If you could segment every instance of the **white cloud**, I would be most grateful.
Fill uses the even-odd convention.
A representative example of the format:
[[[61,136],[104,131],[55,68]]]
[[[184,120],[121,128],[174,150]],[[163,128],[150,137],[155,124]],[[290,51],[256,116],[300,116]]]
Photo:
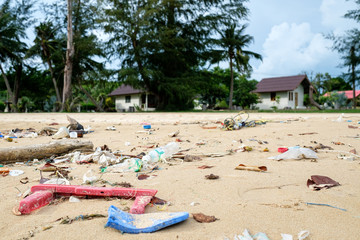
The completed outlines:
[[[316,69],[330,67],[335,67],[337,56],[330,49],[332,42],[329,40],[324,38],[321,33],[312,33],[310,23],[290,24],[285,22],[272,28],[271,31],[263,45],[263,62],[256,68],[254,70],[253,78],[260,80],[265,77],[292,75],[296,75],[303,71],[312,71]]]
[[[352,9],[356,9],[356,5],[353,1],[339,0],[323,0],[321,6],[320,5],[320,10],[322,17],[322,24],[327,27],[332,28],[335,34],[339,34],[351,28],[356,26],[356,24],[354,20],[344,18],[343,16],[347,13],[348,10]]]

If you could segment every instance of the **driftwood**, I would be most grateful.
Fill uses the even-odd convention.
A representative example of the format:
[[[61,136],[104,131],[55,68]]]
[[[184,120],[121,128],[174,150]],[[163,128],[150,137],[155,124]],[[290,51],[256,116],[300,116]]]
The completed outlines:
[[[82,141],[69,139],[63,140],[53,141],[47,144],[41,144],[31,145],[20,147],[16,147],[0,148],[0,163],[10,163],[17,162],[26,161],[34,159],[41,159],[51,157],[52,155],[56,155],[65,154],[72,151],[77,150],[93,150],[93,143],[89,141]]]

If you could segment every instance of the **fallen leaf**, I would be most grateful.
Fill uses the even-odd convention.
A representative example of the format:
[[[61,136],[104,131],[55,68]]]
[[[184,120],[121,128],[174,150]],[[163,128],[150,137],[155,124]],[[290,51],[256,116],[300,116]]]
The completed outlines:
[[[142,174],[138,176],[138,180],[144,180],[148,178],[150,176],[146,174]]]
[[[167,201],[154,196],[153,198],[152,196],[151,202],[152,204],[157,205],[164,205],[168,203]]]
[[[217,179],[220,177],[218,175],[210,174],[211,175],[206,175],[205,178],[211,180]]]
[[[349,151],[350,153],[357,154],[357,153],[356,149],[353,149]]]
[[[210,223],[215,221],[218,220],[220,220],[215,217],[216,216],[209,216],[205,215],[202,213],[194,213],[192,214],[194,219],[198,222],[203,223]]]
[[[354,129],[358,129],[358,127],[357,126],[349,125],[348,124],[348,128]]]
[[[202,126],[203,129],[217,129],[217,126],[205,127],[207,126]]]
[[[200,169],[204,169],[211,168],[214,166],[205,165],[200,166],[198,168]]]

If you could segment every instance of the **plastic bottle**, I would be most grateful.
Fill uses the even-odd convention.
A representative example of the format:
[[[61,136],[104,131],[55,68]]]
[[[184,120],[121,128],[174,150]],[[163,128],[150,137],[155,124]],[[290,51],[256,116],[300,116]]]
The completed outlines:
[[[174,142],[171,142],[166,145],[155,149],[149,152],[147,155],[143,156],[142,160],[144,164],[151,164],[149,165],[156,163],[160,160],[162,159],[166,159],[170,157],[179,151],[179,147],[178,143]]]

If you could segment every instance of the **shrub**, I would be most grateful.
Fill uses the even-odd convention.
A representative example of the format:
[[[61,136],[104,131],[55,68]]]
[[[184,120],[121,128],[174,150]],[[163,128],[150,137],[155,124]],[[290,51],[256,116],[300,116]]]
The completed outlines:
[[[4,102],[0,101],[0,111],[3,112],[4,111],[6,106]]]

